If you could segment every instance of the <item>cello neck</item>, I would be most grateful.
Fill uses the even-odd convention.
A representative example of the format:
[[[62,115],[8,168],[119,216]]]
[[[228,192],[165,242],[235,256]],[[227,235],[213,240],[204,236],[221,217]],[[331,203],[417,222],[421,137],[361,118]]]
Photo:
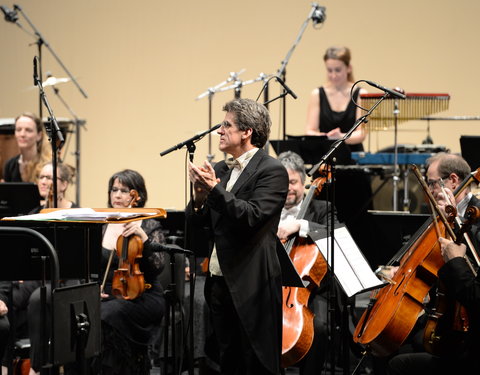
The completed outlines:
[[[408,242],[399,250],[387,264],[388,265],[393,265],[400,260],[403,256],[411,247],[413,243],[419,239],[419,238],[427,229],[433,222],[432,216],[426,220],[426,221],[412,236]],[[480,182],[480,168],[479,168],[467,176],[460,184],[453,193],[454,196],[457,197],[474,181],[478,183]],[[418,169],[414,164],[412,167],[413,171],[418,171]],[[421,179],[419,177],[419,183],[420,181]]]
[[[305,197],[301,205],[299,212],[296,217],[296,220],[300,220],[304,219],[305,216],[308,208],[317,188],[318,187],[312,185]],[[284,246],[288,254],[289,254],[292,248],[295,241],[295,239],[296,235],[287,241]]]

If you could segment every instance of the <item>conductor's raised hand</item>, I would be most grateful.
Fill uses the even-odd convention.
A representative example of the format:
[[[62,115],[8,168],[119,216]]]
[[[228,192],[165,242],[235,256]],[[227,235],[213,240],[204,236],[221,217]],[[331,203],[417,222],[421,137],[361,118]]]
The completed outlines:
[[[199,167],[190,162],[188,168],[190,181],[194,184],[195,192],[200,192],[204,190],[208,193],[214,188],[216,184],[220,182],[220,181],[216,176],[214,169],[208,161],[205,161],[203,166]]]

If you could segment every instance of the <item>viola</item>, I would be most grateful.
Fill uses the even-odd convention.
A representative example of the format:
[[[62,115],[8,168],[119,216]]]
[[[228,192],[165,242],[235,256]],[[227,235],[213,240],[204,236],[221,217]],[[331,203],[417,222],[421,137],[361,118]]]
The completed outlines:
[[[465,351],[465,333],[469,331],[469,319],[468,314],[464,306],[447,294],[445,286],[440,282],[436,292],[436,303],[435,307],[429,315],[424,331],[424,347],[429,353],[441,356],[445,355],[460,354]],[[480,219],[480,207],[469,206],[466,210],[465,216],[466,220],[461,226],[459,230],[456,234],[456,243],[459,244],[462,238],[462,234],[469,230],[471,226]]]
[[[119,259],[119,264],[116,271],[115,269],[112,284],[112,294],[118,298],[128,300],[132,300],[140,296],[145,291],[145,283],[144,276],[139,267],[139,261],[142,257],[143,245],[142,239],[137,235],[133,235],[126,237],[120,235],[117,240],[116,247],[116,252]],[[137,190],[131,190],[130,194],[132,198],[130,207],[136,203],[139,198]]]
[[[413,328],[419,316],[424,310],[424,300],[437,279],[437,272],[444,263],[438,241],[439,236],[445,237],[447,232],[454,236],[451,227],[446,223],[446,219],[437,223],[431,220],[426,222],[412,237],[408,243],[388,262],[387,266],[399,265],[397,271],[388,285],[372,293],[369,304],[356,326],[353,339],[356,342],[366,346],[370,353],[376,356],[386,356],[391,354],[399,348]],[[456,190],[455,195],[460,194],[474,179],[478,181],[480,177],[480,167],[476,174],[469,175]],[[426,193],[430,193],[419,173],[415,166],[414,170]]]
[[[308,238],[301,238],[298,236],[288,240],[288,242],[284,245],[296,269],[306,286],[305,288],[291,287],[287,286],[283,287],[283,302],[282,307],[283,313],[282,336],[282,350],[281,363],[283,367],[288,367],[300,361],[308,352],[312,344],[314,335],[313,324],[314,314],[308,307],[308,302],[311,292],[314,288],[319,286],[327,271],[327,264],[325,260],[314,242]],[[313,196],[320,192],[325,182],[330,178],[330,174],[324,174],[313,182],[310,189],[303,202],[296,219],[303,219]]]

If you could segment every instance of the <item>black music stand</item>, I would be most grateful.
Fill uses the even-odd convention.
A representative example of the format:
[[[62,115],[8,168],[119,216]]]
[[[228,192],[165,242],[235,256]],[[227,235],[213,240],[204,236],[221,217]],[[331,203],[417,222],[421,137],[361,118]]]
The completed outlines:
[[[463,158],[467,161],[472,171],[480,167],[480,154],[478,151],[480,147],[480,136],[470,136],[462,135],[460,138],[461,153]]]
[[[2,280],[16,280],[20,279],[27,280],[42,280],[42,285],[40,288],[40,318],[42,323],[40,329],[40,336],[43,343],[42,362],[45,363],[44,359],[48,357],[48,340],[46,336],[47,322],[47,312],[46,307],[47,303],[46,286],[45,287],[47,268],[45,266],[48,258],[50,267],[50,277],[52,289],[56,289],[59,278],[59,263],[57,254],[51,242],[42,234],[30,228],[24,228],[15,225],[8,227],[0,226],[0,241],[2,245],[15,244],[15,247],[11,246],[2,246],[2,254],[7,260],[9,267],[3,267],[3,270],[10,269],[21,270],[24,272],[21,277],[8,277],[8,275],[2,275]],[[24,267],[25,263],[16,262],[6,256],[12,253],[25,253],[28,259],[31,253],[42,259],[39,267],[41,276],[38,277],[34,274],[28,274],[28,267]],[[42,367],[41,372],[42,375],[47,373],[46,369]],[[30,245],[24,247],[25,243]],[[14,249],[17,251],[10,251]]]
[[[375,241],[372,242],[365,255],[372,268],[375,269],[381,265],[385,265],[393,256],[427,220],[432,215],[424,214],[413,214],[402,211],[372,211],[368,212],[371,218],[370,222],[373,226],[373,230],[377,235]]]
[[[61,365],[76,362],[77,370],[80,375],[86,374],[86,359],[99,355],[101,346],[100,331],[100,289],[98,283],[87,283],[78,285],[54,289],[52,293],[53,319],[52,341],[53,351],[53,366]]]
[[[102,230],[102,224],[98,223],[62,222],[7,220],[0,220],[0,227],[23,227],[32,229],[46,237],[54,245],[60,266],[60,278],[65,279],[84,279],[88,282],[92,279],[97,279],[100,271],[100,262]],[[20,264],[22,267],[4,267],[2,274],[3,280],[38,280],[42,278],[42,270],[40,265],[42,261],[40,256],[46,252],[44,244],[36,245],[33,239],[26,237],[17,238],[7,237],[2,239],[2,249],[25,249],[25,251],[5,251],[3,259],[11,264]],[[46,274],[48,279],[51,275],[48,268]]]
[[[37,185],[33,183],[23,182],[7,182],[3,183],[0,183],[0,217],[6,217],[27,214],[35,208],[40,206],[41,197],[39,193]]]
[[[326,154],[331,147],[331,145],[336,141],[330,140],[325,136],[295,136],[287,135],[285,140],[270,140],[270,143],[273,147],[277,155],[286,151],[292,151],[300,155],[306,164],[314,164],[318,163],[322,156]],[[344,143],[332,154],[336,159],[336,164],[345,165],[353,164],[350,148]]]

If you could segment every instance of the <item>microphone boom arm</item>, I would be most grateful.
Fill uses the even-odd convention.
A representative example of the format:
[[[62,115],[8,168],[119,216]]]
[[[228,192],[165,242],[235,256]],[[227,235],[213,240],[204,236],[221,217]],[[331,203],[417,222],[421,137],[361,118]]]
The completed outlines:
[[[211,128],[188,139],[161,152],[160,155],[162,157],[173,151],[177,150],[194,143],[202,138],[207,134],[219,128],[220,128],[221,124],[217,124]]]
[[[22,9],[18,5],[14,4],[14,9],[20,12],[33,30],[38,39],[37,43],[40,45],[42,44],[45,45],[55,59],[63,69],[77,87],[83,96],[86,98],[88,97],[85,91],[81,87],[77,81],[63,63],[58,56],[54,51],[49,44],[43,37],[35,26],[30,20]],[[41,61],[40,64],[41,66]]]

